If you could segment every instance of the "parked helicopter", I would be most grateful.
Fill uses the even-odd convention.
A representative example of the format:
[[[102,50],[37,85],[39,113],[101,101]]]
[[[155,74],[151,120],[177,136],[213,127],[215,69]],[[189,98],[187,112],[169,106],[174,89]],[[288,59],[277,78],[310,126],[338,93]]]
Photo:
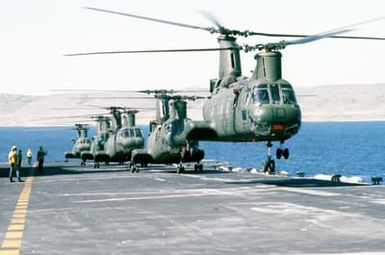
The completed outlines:
[[[103,115],[92,116],[96,121],[96,132],[94,136],[93,135],[91,146],[89,151],[85,151],[81,153],[81,157],[83,161],[90,160],[94,160],[94,168],[98,168],[100,167],[100,163],[102,160],[99,155],[105,155],[105,144],[108,139],[110,126],[109,118]]]
[[[184,162],[197,162],[194,166],[194,171],[203,171],[203,165],[199,163],[204,157],[204,151],[198,148],[198,141],[186,140],[186,126],[191,120],[187,118],[187,100],[195,100],[201,97],[191,96],[171,95],[174,91],[166,90],[148,90],[142,92],[149,94],[153,94],[156,99],[156,119],[150,122],[150,134],[148,140],[146,149],[136,149],[132,151],[131,168],[132,172],[138,172],[139,168],[138,164],[142,165],[146,165],[150,163],[164,164],[179,163],[177,173],[183,172],[185,169],[183,165]]]
[[[282,78],[281,63],[281,50],[290,45],[307,43],[326,38],[349,39],[385,40],[385,38],[375,37],[343,36],[337,35],[351,31],[350,27],[376,21],[384,18],[374,19],[369,21],[314,35],[275,34],[255,32],[247,30],[243,31],[228,29],[215,20],[212,16],[209,17],[216,27],[203,27],[170,21],[91,7],[86,7],[87,9],[114,14],[177,26],[201,30],[219,34],[218,40],[219,48],[149,50],[96,52],[72,54],[66,56],[72,56],[102,54],[131,53],[173,52],[202,51],[220,51],[219,77],[210,81],[211,98],[203,105],[203,115],[204,121],[190,121],[186,127],[186,139],[192,140],[229,141],[236,142],[259,141],[267,143],[267,159],[263,167],[265,172],[275,172],[275,163],[270,152],[274,141],[278,141],[281,145],[276,151],[276,158],[289,158],[289,150],[284,147],[284,142],[299,132],[301,125],[301,111],[296,99],[295,93],[291,84]],[[240,46],[236,41],[238,36],[300,37],[304,38],[291,41],[281,41],[277,43],[258,44],[253,46],[246,45]],[[240,50],[247,52],[255,50],[259,51],[255,56],[257,63],[255,70],[250,78],[242,76],[240,57]]]
[[[86,124],[75,124],[75,125],[77,132],[77,138],[75,141],[74,137],[72,140],[74,144],[71,152],[65,152],[64,155],[66,159],[77,158],[81,158],[81,154],[87,152],[89,152],[91,147],[91,142],[87,135],[88,135],[88,125]],[[85,164],[85,159],[82,158],[82,160],[81,165],[84,166]]]
[[[121,164],[131,159],[131,154],[133,149],[139,149],[144,147],[144,139],[140,128],[135,126],[135,115],[138,111],[126,108],[112,106],[108,108],[112,115],[111,122],[104,116],[98,116],[96,120],[97,120],[96,134],[91,147],[90,153],[82,153],[82,159],[94,159],[94,168],[100,168],[100,162],[117,162]]]

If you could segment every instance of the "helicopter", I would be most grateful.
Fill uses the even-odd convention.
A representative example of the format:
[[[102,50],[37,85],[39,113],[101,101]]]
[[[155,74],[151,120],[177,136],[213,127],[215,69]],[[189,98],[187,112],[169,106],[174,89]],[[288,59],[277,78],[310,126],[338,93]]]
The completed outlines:
[[[274,142],[279,142],[280,146],[276,150],[275,157],[289,159],[289,149],[285,147],[284,142],[297,134],[301,126],[301,111],[292,85],[282,77],[281,51],[288,46],[307,43],[326,38],[347,39],[385,40],[385,38],[378,37],[344,36],[338,34],[350,32],[352,27],[384,19],[383,17],[347,26],[337,29],[313,35],[264,33],[247,30],[241,31],[226,28],[210,15],[206,15],[216,26],[204,27],[149,17],[90,7],[84,7],[90,10],[125,16],[155,22],[187,28],[206,31],[213,34],[219,34],[218,39],[219,48],[191,49],[172,49],[96,52],[69,54],[67,56],[95,55],[100,54],[175,52],[219,51],[220,58],[219,63],[219,74],[218,78],[210,80],[210,88],[211,98],[203,105],[203,121],[191,121],[186,126],[186,139],[191,140],[225,141],[232,142],[266,142],[267,152],[267,158],[263,166],[263,172],[274,173],[276,167],[271,151]],[[236,41],[238,37],[247,37],[250,36],[283,37],[295,37],[300,39],[253,45],[239,45]],[[249,52],[258,51],[255,56],[256,66],[250,78],[242,75],[240,56],[241,51]]]
[[[112,116],[110,122],[110,119],[104,116],[97,116],[96,119],[97,122],[96,131],[91,148],[90,153],[82,153],[82,159],[94,159],[94,168],[100,168],[100,162],[106,162],[107,165],[110,162],[117,162],[121,164],[131,159],[131,153],[133,149],[143,148],[144,144],[144,139],[140,128],[135,126],[135,115],[138,111],[127,108],[112,106],[108,108]]]
[[[81,158],[81,154],[87,152],[89,152],[91,147],[91,142],[89,138],[87,137],[88,129],[88,125],[86,124],[75,124],[75,125],[77,132],[77,138],[75,141],[74,137],[72,140],[74,144],[71,152],[65,152],[64,155],[66,159],[79,158]],[[86,161],[82,158],[81,166],[84,166]]]
[[[94,118],[96,122],[96,132],[92,139],[92,141],[91,146],[89,151],[85,151],[81,153],[81,157],[83,161],[90,160],[94,160],[94,168],[98,168],[100,167],[100,163],[99,162],[103,161],[101,156],[99,155],[105,155],[105,144],[109,136],[109,131],[110,125],[109,118],[103,115],[98,115],[96,116],[92,116],[93,120]]]
[[[185,127],[191,120],[187,118],[187,100],[192,100],[201,99],[201,97],[193,96],[171,95],[175,91],[167,90],[149,90],[141,92],[149,94],[153,94],[156,99],[156,119],[150,122],[149,127],[150,132],[147,144],[147,149],[136,149],[132,151],[131,166],[131,172],[139,172],[139,164],[145,166],[150,163],[164,164],[179,163],[177,170],[178,174],[185,171],[183,164],[185,162],[197,162],[194,166],[194,171],[203,171],[203,166],[200,162],[204,157],[204,151],[198,148],[198,142],[186,139]]]

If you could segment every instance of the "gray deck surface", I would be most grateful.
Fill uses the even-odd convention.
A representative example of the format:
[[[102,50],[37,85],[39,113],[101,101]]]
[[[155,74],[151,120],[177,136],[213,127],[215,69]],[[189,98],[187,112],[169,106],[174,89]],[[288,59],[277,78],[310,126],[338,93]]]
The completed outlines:
[[[103,166],[96,170],[90,167],[83,168],[62,163],[49,165],[43,173],[35,173],[30,196],[24,233],[19,254],[327,254],[331,253],[374,254],[385,254],[385,185],[370,186],[346,185],[319,180],[260,175],[248,173],[234,173],[209,170],[199,173],[189,172],[177,175],[174,167],[150,167],[137,174],[132,174],[126,170],[126,166]],[[6,168],[0,168],[0,226],[0,242],[4,238],[24,183],[9,183]]]

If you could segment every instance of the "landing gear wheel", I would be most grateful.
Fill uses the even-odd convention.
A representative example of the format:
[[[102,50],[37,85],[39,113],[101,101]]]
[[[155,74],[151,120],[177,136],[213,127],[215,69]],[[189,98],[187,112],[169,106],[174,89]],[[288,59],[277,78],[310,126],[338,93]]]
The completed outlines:
[[[194,172],[199,172],[197,171],[202,172],[203,170],[203,165],[201,164],[195,164],[194,167]]]
[[[182,166],[184,165],[179,165],[177,169],[177,174],[183,173],[185,170],[186,169]]]
[[[277,148],[276,153],[276,158],[279,159],[281,158],[284,152],[284,150],[283,152],[281,148]]]
[[[130,168],[131,172],[132,173],[133,173],[137,172],[138,174],[139,170],[139,166],[138,168],[135,164],[131,164]]]
[[[289,157],[289,151],[286,147],[283,152],[283,155],[285,159],[288,159]]]

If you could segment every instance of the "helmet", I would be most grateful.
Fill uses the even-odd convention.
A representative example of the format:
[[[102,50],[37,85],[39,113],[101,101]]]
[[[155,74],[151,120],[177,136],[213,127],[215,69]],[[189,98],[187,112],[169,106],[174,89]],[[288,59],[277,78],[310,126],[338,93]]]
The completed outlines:
[[[10,148],[13,150],[14,150],[18,148],[14,145]]]

